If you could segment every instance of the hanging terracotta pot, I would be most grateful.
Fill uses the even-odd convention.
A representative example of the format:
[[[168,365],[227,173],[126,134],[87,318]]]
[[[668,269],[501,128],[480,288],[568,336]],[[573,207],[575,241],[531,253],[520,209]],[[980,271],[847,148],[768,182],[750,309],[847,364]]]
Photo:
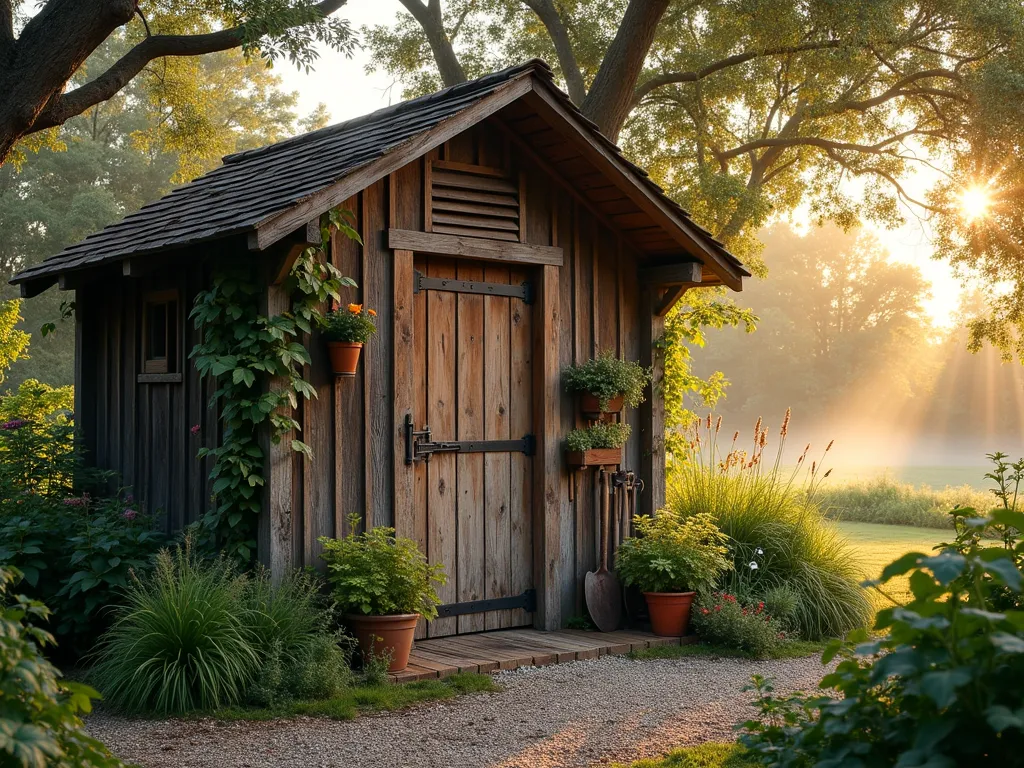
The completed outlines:
[[[363,344],[359,342],[345,342],[331,341],[327,343],[329,355],[334,375],[348,377],[354,376],[357,368]]]
[[[653,633],[660,636],[680,637],[686,634],[695,592],[671,593],[644,592],[648,608]]]
[[[413,643],[416,625],[420,617],[419,613],[383,616],[373,616],[352,614],[345,617],[357,640],[364,658],[378,657],[390,654],[391,661],[388,672],[394,673],[402,671],[408,666],[409,658]]]
[[[601,418],[604,414],[608,414],[620,412],[623,406],[623,397],[621,394],[610,399],[607,408],[601,409],[600,399],[595,395],[588,393],[584,393],[580,395],[580,410],[586,416],[594,418]]]

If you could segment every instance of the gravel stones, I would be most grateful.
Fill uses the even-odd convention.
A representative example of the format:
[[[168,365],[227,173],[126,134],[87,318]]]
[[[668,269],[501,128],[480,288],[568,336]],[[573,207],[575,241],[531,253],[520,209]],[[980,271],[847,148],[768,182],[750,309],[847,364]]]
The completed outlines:
[[[502,692],[469,695],[445,702],[424,704],[400,712],[363,716],[351,722],[304,718],[272,722],[162,721],[125,719],[99,713],[87,718],[87,729],[127,762],[151,768],[253,768],[267,766],[314,768],[478,768],[489,765],[498,768],[583,768],[658,756],[676,747],[734,739],[733,725],[751,715],[752,692],[741,692],[754,673],[773,679],[778,693],[799,689],[812,691],[825,671],[817,657],[769,661],[693,657],[669,660],[636,660],[608,655],[598,660],[518,670],[497,675]]]

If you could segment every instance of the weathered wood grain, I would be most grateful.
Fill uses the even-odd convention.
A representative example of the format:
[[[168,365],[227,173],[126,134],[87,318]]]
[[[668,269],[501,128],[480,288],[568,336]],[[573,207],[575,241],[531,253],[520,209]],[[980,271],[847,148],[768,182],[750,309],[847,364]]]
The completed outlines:
[[[530,264],[547,264],[561,266],[563,259],[561,249],[548,246],[538,246],[514,242],[503,242],[479,238],[391,229],[388,233],[388,245],[394,249],[406,249],[418,252],[457,256],[463,258]]]

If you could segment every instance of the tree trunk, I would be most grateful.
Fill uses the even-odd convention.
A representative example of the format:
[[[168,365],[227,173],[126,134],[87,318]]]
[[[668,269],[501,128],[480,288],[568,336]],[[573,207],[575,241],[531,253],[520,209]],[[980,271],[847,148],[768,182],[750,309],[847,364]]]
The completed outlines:
[[[415,18],[423,30],[429,44],[444,86],[448,87],[467,81],[465,72],[444,29],[440,0],[430,0],[427,6],[418,0],[399,0],[403,5]]]
[[[632,98],[648,52],[653,42],[658,25],[669,5],[669,0],[630,0],[616,35],[603,60],[601,66],[586,98],[581,105],[581,110],[586,117],[595,123],[604,135],[615,142],[629,114]]]

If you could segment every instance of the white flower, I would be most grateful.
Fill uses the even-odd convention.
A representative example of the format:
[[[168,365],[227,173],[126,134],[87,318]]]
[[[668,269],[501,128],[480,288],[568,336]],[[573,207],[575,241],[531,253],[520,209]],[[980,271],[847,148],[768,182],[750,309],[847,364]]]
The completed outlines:
[[[755,554],[760,556],[764,554],[763,549],[762,550],[759,546],[755,551]]]
[[[753,561],[749,563],[749,569],[753,570],[757,570],[759,566],[758,565],[757,563]]]

